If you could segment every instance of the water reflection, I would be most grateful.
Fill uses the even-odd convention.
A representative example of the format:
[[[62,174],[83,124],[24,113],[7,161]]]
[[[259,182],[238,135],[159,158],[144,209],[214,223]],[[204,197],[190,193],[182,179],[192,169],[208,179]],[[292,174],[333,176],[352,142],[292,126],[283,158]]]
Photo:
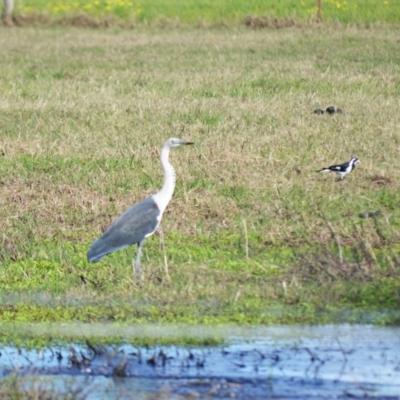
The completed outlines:
[[[0,374],[4,376],[14,373],[24,376],[46,377],[45,385],[56,384],[58,391],[67,391],[80,386],[85,388],[86,399],[145,398],[151,393],[168,393],[167,399],[191,394],[201,398],[225,399],[231,397],[261,399],[268,397],[297,398],[313,398],[343,396],[353,396],[398,397],[400,390],[400,328],[358,325],[328,325],[322,326],[236,327],[222,328],[200,327],[179,327],[179,333],[189,335],[192,331],[197,335],[223,335],[231,341],[223,346],[205,348],[168,346],[135,347],[129,345],[94,347],[85,345],[53,346],[40,350],[20,350],[3,346],[0,359]],[[176,327],[142,326],[135,328],[143,334],[151,331],[159,336],[161,330],[167,335],[173,335]]]

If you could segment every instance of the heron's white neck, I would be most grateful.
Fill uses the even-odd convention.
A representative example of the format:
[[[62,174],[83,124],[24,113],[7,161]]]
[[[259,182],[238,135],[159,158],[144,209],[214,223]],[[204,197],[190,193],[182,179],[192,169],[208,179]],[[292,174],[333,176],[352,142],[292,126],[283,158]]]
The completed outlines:
[[[176,179],[176,174],[174,169],[172,165],[169,161],[169,157],[170,147],[164,146],[161,151],[161,162],[164,172],[164,180],[163,185],[160,191],[153,196],[162,214],[165,210],[172,197],[174,191]]]

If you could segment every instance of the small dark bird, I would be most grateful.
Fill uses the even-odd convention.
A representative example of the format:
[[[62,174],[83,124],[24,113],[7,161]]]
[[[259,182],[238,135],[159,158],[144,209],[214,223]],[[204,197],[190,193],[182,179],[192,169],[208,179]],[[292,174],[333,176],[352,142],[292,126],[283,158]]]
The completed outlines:
[[[334,106],[330,106],[326,108],[326,112],[331,115],[337,113],[341,113],[339,114],[343,113],[343,110],[339,108],[335,108]]]
[[[335,114],[336,113],[343,113],[343,110],[339,108],[335,108],[335,106],[328,106],[325,111],[321,109],[316,109],[312,112],[319,115],[321,115],[325,113],[325,112],[331,115]]]
[[[336,110],[334,106],[330,106],[326,108],[326,111],[327,113],[332,115],[333,114],[337,111]]]
[[[360,162],[361,161],[357,158],[353,157],[347,162],[343,164],[338,165],[334,165],[327,167],[321,168],[323,169],[316,171],[319,172],[330,172],[328,171],[334,172],[340,175],[341,180],[343,180],[345,175],[351,172],[356,166],[356,164]]]

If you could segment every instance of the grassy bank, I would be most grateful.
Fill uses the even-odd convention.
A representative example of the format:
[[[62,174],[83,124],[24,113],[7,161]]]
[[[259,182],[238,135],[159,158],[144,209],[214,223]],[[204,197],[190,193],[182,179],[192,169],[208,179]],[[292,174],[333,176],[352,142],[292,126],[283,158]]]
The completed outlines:
[[[84,322],[277,323],[323,322],[346,319],[338,310],[353,308],[360,310],[398,309],[400,305],[399,257],[399,146],[398,125],[399,58],[397,50],[397,33],[388,28],[369,30],[347,29],[342,31],[286,30],[279,31],[209,30],[130,31],[74,30],[58,29],[1,30],[0,127],[0,218],[2,222],[0,257],[1,321],[13,322],[80,321]],[[87,263],[85,254],[91,241],[98,236],[119,213],[160,188],[162,177],[158,153],[164,140],[172,135],[195,141],[195,147],[177,149],[170,155],[178,176],[176,192],[162,223],[166,251],[158,234],[147,241],[143,256],[145,286],[133,284],[131,262],[136,249],[132,248],[115,253],[96,265]],[[332,175],[314,172],[324,166],[347,160],[356,155],[363,162],[341,183]],[[344,109],[344,114],[316,115],[312,110],[333,105]],[[389,314],[375,322],[397,323]]]
[[[52,21],[78,23],[85,23],[90,24],[90,20],[81,19],[83,15],[93,18],[92,23],[103,21],[109,25],[117,22],[113,18],[117,20],[128,21],[134,24],[225,24],[242,24],[246,21],[254,25],[277,24],[275,20],[307,23],[316,19],[317,9],[317,0],[305,0],[299,1],[291,0],[266,2],[258,0],[244,1],[236,1],[220,0],[211,2],[207,0],[192,0],[181,2],[161,0],[146,2],[127,0],[80,0],[68,2],[64,0],[25,0],[16,2],[16,15],[20,23]],[[322,0],[323,21],[330,23],[339,23],[366,24],[379,22],[384,23],[398,23],[400,19],[400,6],[397,1],[373,0]]]

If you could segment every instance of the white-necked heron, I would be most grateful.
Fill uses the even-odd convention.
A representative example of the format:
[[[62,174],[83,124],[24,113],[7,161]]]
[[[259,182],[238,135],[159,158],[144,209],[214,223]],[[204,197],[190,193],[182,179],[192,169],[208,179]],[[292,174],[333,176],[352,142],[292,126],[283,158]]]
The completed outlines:
[[[161,151],[161,162],[164,172],[164,181],[161,190],[155,194],[144,199],[127,210],[116,219],[108,228],[101,237],[97,239],[92,243],[87,255],[88,261],[93,262],[98,262],[106,255],[134,244],[138,244],[137,254],[136,259],[133,263],[134,269],[134,275],[140,275],[142,278],[141,263],[141,251],[146,239],[154,233],[160,224],[163,214],[172,197],[175,188],[176,176],[175,170],[169,161],[169,153],[171,148],[183,145],[192,145],[194,143],[175,138],[170,138],[164,144]]]
[[[358,158],[353,157],[347,162],[343,164],[338,165],[334,165],[327,167],[321,168],[323,169],[316,171],[319,172],[329,172],[329,171],[337,173],[343,181],[344,176],[352,171],[360,161]]]

